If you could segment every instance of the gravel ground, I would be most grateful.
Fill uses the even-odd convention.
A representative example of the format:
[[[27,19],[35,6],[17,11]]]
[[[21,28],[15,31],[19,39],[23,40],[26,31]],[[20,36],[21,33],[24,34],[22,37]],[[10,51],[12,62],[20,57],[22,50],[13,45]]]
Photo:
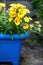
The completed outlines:
[[[21,60],[20,65],[43,65],[43,48],[39,47],[34,48],[36,49],[31,49],[28,47],[23,46],[22,49],[21,56]]]

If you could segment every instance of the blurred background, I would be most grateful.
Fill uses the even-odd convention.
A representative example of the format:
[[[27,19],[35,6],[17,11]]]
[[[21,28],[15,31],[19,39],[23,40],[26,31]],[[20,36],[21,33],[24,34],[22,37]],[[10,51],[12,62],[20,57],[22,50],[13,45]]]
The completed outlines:
[[[29,8],[31,12],[30,15],[33,19],[33,21],[38,20],[41,22],[42,28],[41,29],[42,31],[38,33],[36,32],[31,32],[28,37],[27,39],[23,40],[23,44],[22,49],[20,60],[20,65],[43,65],[43,0],[0,0],[0,2],[3,2],[7,4],[5,5],[7,5],[5,9],[7,10],[9,6],[10,3],[19,3],[23,4],[27,6],[27,8]]]

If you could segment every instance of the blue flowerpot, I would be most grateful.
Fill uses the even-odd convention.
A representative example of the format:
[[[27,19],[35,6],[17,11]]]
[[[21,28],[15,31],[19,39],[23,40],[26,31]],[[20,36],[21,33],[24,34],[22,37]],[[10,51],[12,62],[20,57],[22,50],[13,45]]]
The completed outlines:
[[[21,38],[19,35],[15,34],[13,36],[14,40],[12,40],[10,39],[10,35],[6,34],[8,35],[4,34],[0,34],[0,62],[12,62],[13,65],[19,65],[19,61],[20,55],[22,44],[22,40],[28,36],[28,35],[27,31],[26,33],[21,35]]]

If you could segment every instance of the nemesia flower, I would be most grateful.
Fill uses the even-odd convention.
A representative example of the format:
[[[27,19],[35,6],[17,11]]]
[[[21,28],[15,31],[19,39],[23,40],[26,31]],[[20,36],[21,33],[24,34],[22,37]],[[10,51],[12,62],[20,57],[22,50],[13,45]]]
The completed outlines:
[[[35,21],[36,24],[39,24],[41,22],[39,21]]]
[[[41,27],[42,27],[40,23],[38,26]]]
[[[30,28],[33,28],[34,26],[34,24],[30,24]]]
[[[37,28],[37,31],[41,32],[41,28]]]
[[[30,31],[33,30],[34,26],[34,24],[30,24]]]

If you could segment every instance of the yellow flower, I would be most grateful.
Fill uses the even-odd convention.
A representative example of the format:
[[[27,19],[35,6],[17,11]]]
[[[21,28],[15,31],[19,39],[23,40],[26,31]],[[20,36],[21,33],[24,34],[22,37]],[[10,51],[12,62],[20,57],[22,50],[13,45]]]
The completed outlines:
[[[39,24],[41,22],[39,21],[35,21],[36,24]]]
[[[2,10],[2,6],[0,6],[0,10]]]
[[[14,19],[14,22],[17,26],[20,25],[20,21],[15,21]]]
[[[10,4],[10,6],[16,8],[16,9],[20,7],[21,8],[26,8],[26,6],[16,3],[18,4],[16,4],[12,3],[14,4]]]
[[[15,14],[16,14],[21,18],[22,18],[27,14],[25,13],[29,13],[31,12],[27,9],[25,8],[27,7],[21,4],[17,4],[19,3],[15,4],[10,4],[10,6],[11,6],[9,10],[10,14],[10,16],[14,17],[15,16],[16,18]],[[18,9],[17,10],[17,8],[18,8]]]
[[[31,12],[27,9],[25,8],[21,11],[24,12],[26,15],[26,13],[30,13]]]
[[[30,13],[30,10],[28,9],[26,9],[27,13]]]
[[[20,7],[18,10],[19,14],[22,10]]]
[[[29,27],[29,25],[25,23],[23,27],[23,29],[28,29]]]
[[[24,9],[26,8],[22,9],[19,9],[19,11],[18,16],[22,18],[26,15],[26,13],[30,12],[27,10],[29,9]]]
[[[24,16],[24,14],[22,13],[18,13],[18,16],[21,18],[25,17]]]
[[[15,11],[17,10],[12,7],[10,7],[9,10],[11,12],[17,12]]]
[[[18,13],[18,16],[21,18],[25,17],[23,16],[25,15],[21,12],[22,13]]]
[[[0,3],[0,10],[3,10],[1,9],[7,5],[4,3]]]
[[[29,16],[29,20],[32,20],[31,16],[30,18]]]
[[[22,10],[19,11],[18,15],[21,19],[22,18],[25,16],[25,12],[23,8]]]
[[[33,28],[34,26],[34,24],[30,24],[30,28]]]
[[[16,13],[10,13],[10,15],[9,13],[10,17],[16,17]]]
[[[16,16],[15,21],[20,21],[20,17]]]
[[[21,4],[16,3],[18,4],[15,5],[19,8],[19,7],[22,8],[27,7]]]
[[[2,7],[5,7],[7,5],[4,3],[2,3]]]
[[[0,3],[0,6],[5,7],[7,5],[4,3]]]
[[[30,13],[31,12],[27,9],[23,9],[22,11],[25,16],[26,13]]]
[[[14,19],[11,17],[7,20],[10,22]]]
[[[0,3],[1,6],[3,4],[1,3]]]
[[[19,21],[22,23],[22,20]]]
[[[40,32],[41,32],[41,28],[36,29]]]
[[[9,10],[9,14],[11,17],[15,17],[16,15],[16,9],[15,9],[11,7]]]
[[[30,22],[29,18],[26,16],[24,18],[25,23],[26,22]]]
[[[14,22],[17,26],[20,25],[21,20],[20,19],[19,17],[16,17],[14,21]]]

